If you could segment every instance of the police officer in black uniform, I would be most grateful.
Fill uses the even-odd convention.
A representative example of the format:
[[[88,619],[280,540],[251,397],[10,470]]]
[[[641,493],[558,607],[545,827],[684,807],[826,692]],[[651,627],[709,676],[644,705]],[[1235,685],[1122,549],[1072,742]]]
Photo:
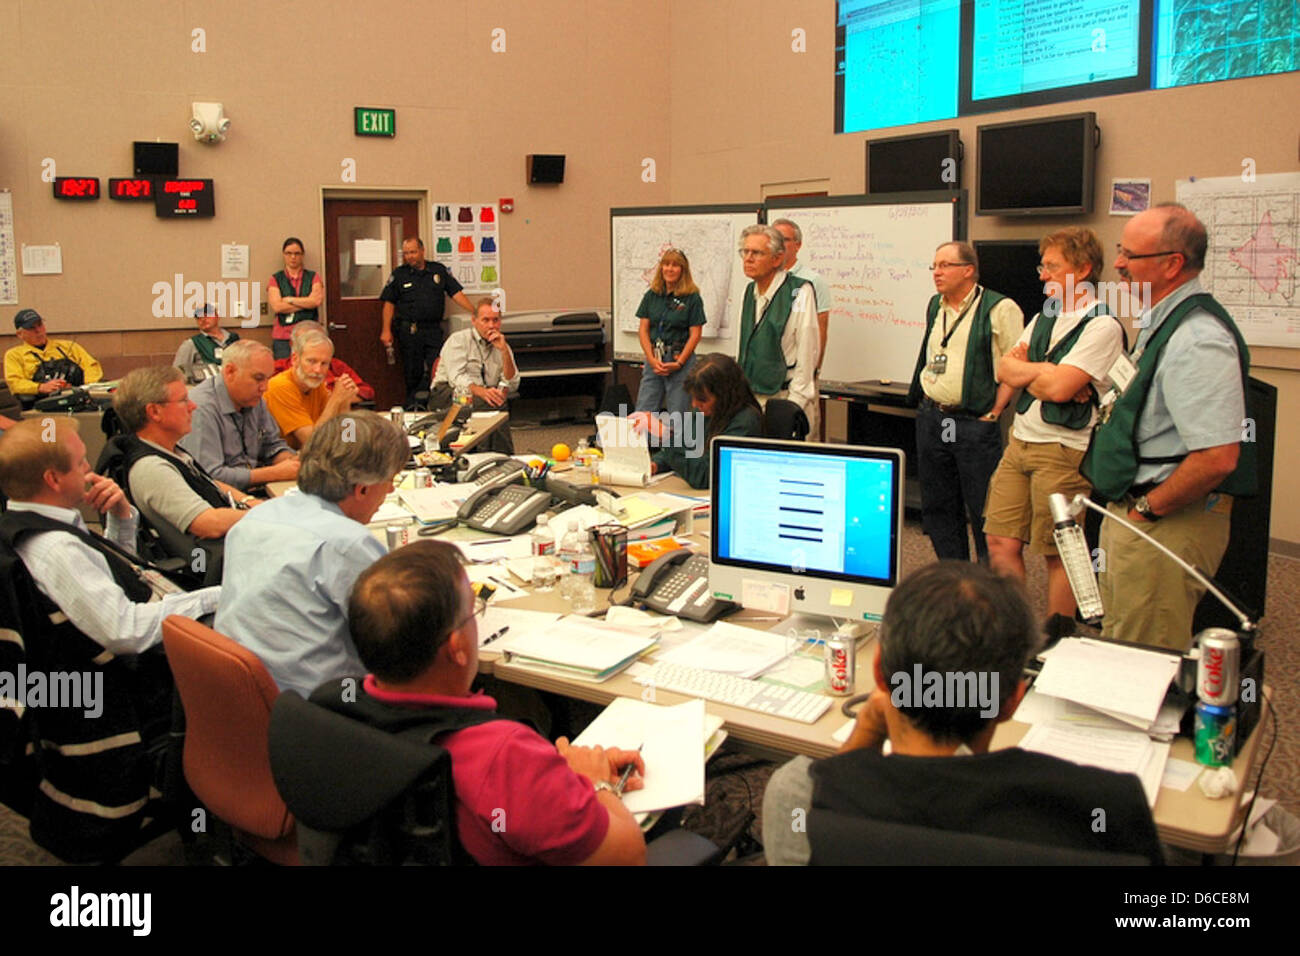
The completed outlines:
[[[426,262],[422,239],[416,237],[404,239],[402,246],[404,264],[392,272],[379,297],[383,303],[381,341],[387,348],[394,342],[394,316],[396,316],[396,333],[403,366],[407,408],[415,408],[414,394],[430,386],[432,364],[439,354],[443,340],[441,325],[445,307],[444,296],[449,296],[469,312],[475,311],[461,284],[439,262]]]

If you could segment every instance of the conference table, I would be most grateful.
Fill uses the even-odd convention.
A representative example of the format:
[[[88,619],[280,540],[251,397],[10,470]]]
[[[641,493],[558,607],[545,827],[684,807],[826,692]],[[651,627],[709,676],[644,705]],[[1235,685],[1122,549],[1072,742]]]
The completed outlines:
[[[1237,795],[1215,800],[1205,797],[1195,783],[1184,791],[1162,785],[1152,812],[1162,841],[1204,854],[1230,852],[1244,809],[1241,798],[1253,771],[1261,742],[1272,729],[1268,708],[1231,767],[1242,784]],[[760,757],[780,760],[800,753],[818,759],[835,754],[842,744],[835,737],[837,731],[844,735],[849,718],[840,710],[844,698],[832,698],[832,706],[814,723],[806,723],[706,700],[706,711],[722,718],[729,738]],[[603,705],[621,697],[648,699],[648,690],[625,671],[598,684],[510,662],[500,653],[486,646],[480,650],[480,672],[511,683]],[[509,599],[499,595],[492,601],[506,607],[568,614],[568,605],[557,588],[545,593],[529,592],[526,585],[520,586],[527,594]],[[857,648],[856,693],[866,693],[876,651],[874,628]],[[998,725],[991,745],[994,750],[1017,745],[1030,726],[1013,720]],[[603,616],[612,598],[621,602],[634,582],[637,570],[629,567],[630,581],[615,589],[596,589],[597,609],[592,616]],[[743,610],[726,618],[730,623],[761,628],[772,628],[771,616]],[[453,542],[499,537],[459,526],[440,537]],[[652,490],[685,494],[699,494],[674,475],[655,485]],[[1176,738],[1169,757],[1194,761],[1192,740]],[[671,705],[691,698],[655,687],[653,701]],[[689,536],[695,546],[708,550],[707,533],[697,527]],[[652,663],[656,653],[652,650],[642,659]],[[614,488],[624,494],[641,489]],[[384,528],[371,529],[382,539]]]

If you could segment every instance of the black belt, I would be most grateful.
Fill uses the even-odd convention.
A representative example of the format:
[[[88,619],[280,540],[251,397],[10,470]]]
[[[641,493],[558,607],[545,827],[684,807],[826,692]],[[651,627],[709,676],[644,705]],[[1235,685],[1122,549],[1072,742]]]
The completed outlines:
[[[954,415],[961,415],[967,417],[979,417],[968,411],[959,405],[952,405],[935,402],[927,396],[923,396],[920,402],[921,407],[931,407],[944,414]]]

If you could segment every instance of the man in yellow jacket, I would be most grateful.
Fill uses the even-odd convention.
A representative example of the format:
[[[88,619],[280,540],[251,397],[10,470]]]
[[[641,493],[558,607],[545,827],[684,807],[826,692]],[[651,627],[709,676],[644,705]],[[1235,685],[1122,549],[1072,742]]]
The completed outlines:
[[[22,309],[14,317],[16,334],[23,344],[9,349],[4,357],[4,373],[10,389],[28,407],[36,398],[69,388],[92,383],[102,380],[103,372],[100,363],[80,346],[69,340],[53,340],[48,337],[42,317],[34,309]]]

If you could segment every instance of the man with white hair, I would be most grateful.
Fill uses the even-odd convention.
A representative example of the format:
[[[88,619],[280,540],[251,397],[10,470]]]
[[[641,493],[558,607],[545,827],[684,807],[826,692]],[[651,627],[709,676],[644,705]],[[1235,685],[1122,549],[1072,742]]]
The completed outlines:
[[[770,226],[754,225],[742,230],[740,253],[745,274],[751,281],[742,299],[738,361],[759,403],[765,407],[770,398],[787,398],[802,407],[808,417],[811,434],[817,434],[818,408],[815,374],[820,344],[812,285],[787,273],[783,267],[785,256],[784,240],[779,232]]]
[[[282,435],[291,447],[302,449],[315,428],[345,411],[360,400],[355,382],[347,375],[337,378],[332,389],[325,384],[334,349],[332,341],[322,332],[311,332],[294,338],[291,367],[274,376],[268,384],[266,394],[267,407],[278,424]]]

